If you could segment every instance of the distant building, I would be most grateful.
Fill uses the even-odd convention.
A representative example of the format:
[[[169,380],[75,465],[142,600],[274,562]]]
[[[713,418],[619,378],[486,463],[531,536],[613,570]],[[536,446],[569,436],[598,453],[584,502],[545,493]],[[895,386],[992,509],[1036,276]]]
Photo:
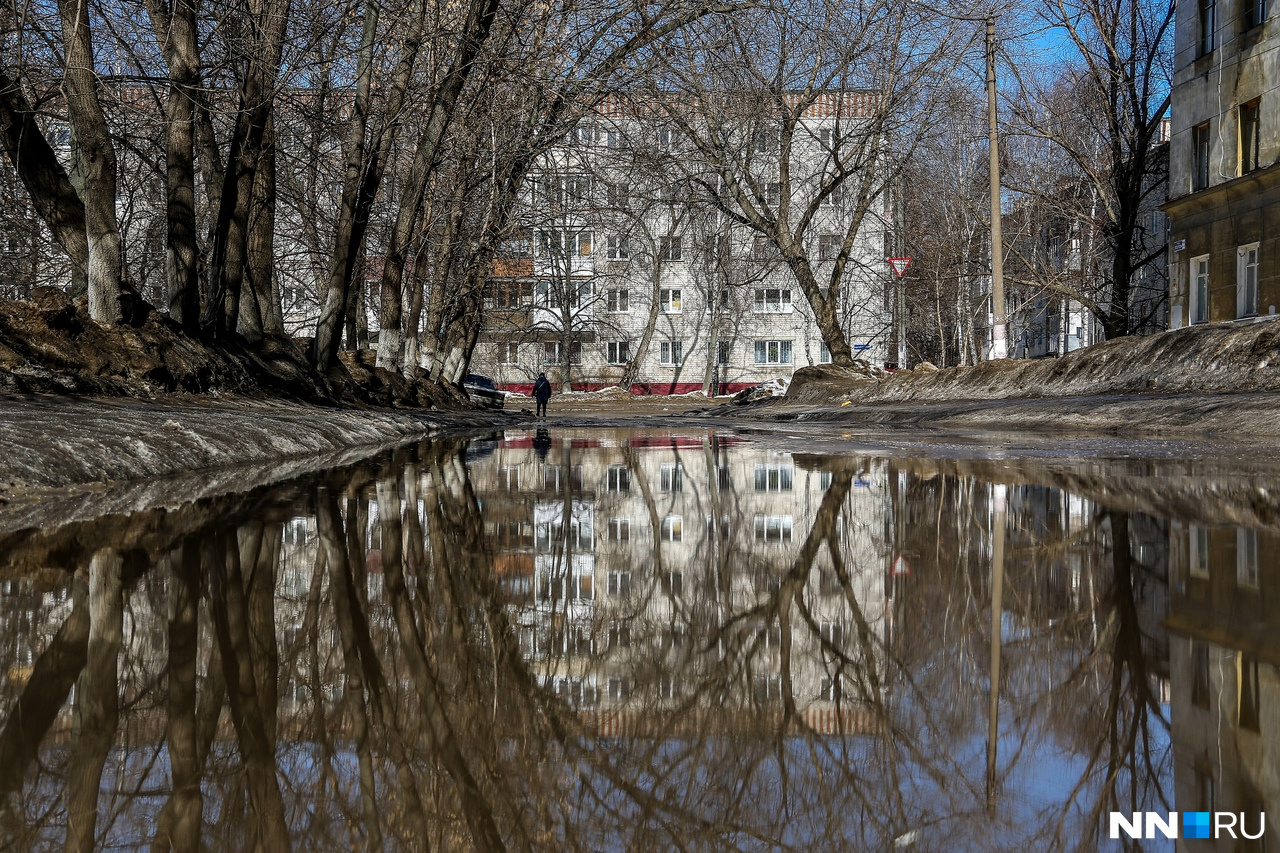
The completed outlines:
[[[1177,6],[1170,200],[1164,207],[1171,217],[1171,327],[1274,315],[1280,300],[1280,167],[1276,163],[1280,148],[1280,27],[1268,3],[1258,0],[1230,4],[1199,0]]]
[[[789,377],[797,368],[832,361],[795,274],[784,264],[770,241],[736,215],[722,180],[673,121],[657,110],[643,110],[610,98],[537,164],[519,204],[518,225],[494,266],[484,329],[473,357],[473,370],[491,375],[501,388],[527,391],[543,370],[555,384],[589,390],[624,383],[630,369],[630,388],[638,393],[731,392],[774,378]],[[786,171],[781,174],[777,132],[756,131],[740,153],[761,189],[763,206],[777,213],[787,193],[793,220],[814,201],[844,132],[863,132],[870,108],[865,94],[844,91],[819,99],[801,113]],[[886,198],[872,201],[844,272],[837,312],[855,356],[877,365],[889,358],[888,270],[884,260]],[[838,191],[821,200],[806,230],[806,253],[820,277],[831,272],[858,200]]]

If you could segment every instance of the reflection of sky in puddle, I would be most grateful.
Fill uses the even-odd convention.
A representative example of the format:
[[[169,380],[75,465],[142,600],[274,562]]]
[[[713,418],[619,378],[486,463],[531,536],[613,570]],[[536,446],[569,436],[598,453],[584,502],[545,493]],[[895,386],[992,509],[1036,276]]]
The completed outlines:
[[[1105,845],[1107,812],[1276,802],[1275,708],[1261,703],[1276,688],[1274,511],[1247,475],[1138,460],[914,459],[830,451],[795,439],[642,431],[517,432],[469,442],[442,441],[248,495],[7,537],[0,638],[10,664],[0,675],[1,837],[21,848],[92,828],[100,845],[138,846],[158,833],[215,847],[347,848],[355,844],[608,849],[847,848],[1084,849]],[[1005,532],[998,644],[991,645],[992,558],[999,525]],[[1000,655],[996,777],[988,778],[991,669]],[[200,798],[174,780],[199,780]]]

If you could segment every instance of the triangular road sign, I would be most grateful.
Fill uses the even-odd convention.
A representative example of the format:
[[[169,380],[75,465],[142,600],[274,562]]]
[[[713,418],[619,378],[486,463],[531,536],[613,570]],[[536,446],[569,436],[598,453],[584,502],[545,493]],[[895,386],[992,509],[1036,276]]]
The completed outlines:
[[[896,257],[886,259],[897,277],[902,279],[912,262],[912,258],[908,257]]]

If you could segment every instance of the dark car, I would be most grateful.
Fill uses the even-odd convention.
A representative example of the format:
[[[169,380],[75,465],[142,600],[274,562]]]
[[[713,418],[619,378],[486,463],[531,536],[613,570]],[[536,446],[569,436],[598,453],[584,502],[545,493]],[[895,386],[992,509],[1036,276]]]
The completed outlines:
[[[465,377],[463,387],[470,400],[485,408],[496,409],[503,409],[505,402],[505,396],[502,391],[497,390],[492,380],[488,377],[476,374],[470,374]]]

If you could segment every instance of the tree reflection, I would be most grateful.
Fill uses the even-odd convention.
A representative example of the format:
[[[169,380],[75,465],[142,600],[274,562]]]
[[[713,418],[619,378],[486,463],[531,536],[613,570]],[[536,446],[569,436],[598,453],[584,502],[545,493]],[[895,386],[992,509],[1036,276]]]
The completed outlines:
[[[1052,477],[1010,485],[1003,603],[992,611],[993,476],[975,477],[950,463],[786,453],[724,435],[581,434],[507,437],[468,457],[466,442],[440,441],[389,453],[368,464],[257,492],[165,537],[149,519],[148,535],[103,532],[66,564],[69,594],[29,611],[42,648],[23,678],[5,680],[0,750],[4,841],[17,846],[300,849],[661,849],[1006,846],[1088,850],[1100,843],[1107,812],[1162,807],[1170,798],[1159,612],[1166,582],[1167,524],[1056,488]],[[993,814],[986,811],[987,696],[998,694],[1000,714]],[[991,683],[992,626],[999,631],[1002,671]]]

